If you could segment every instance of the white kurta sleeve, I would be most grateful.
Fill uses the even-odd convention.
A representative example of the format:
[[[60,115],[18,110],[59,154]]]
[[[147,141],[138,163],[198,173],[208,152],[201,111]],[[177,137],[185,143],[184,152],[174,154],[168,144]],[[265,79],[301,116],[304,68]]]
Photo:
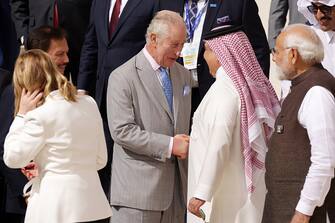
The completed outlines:
[[[321,206],[329,190],[331,181],[334,175],[335,157],[335,107],[335,102],[334,97],[327,89],[317,86],[310,89],[305,96],[298,113],[298,119],[301,125],[307,130],[311,146],[311,164],[302,190],[300,199],[296,208],[297,211],[310,216],[312,215],[316,206]]]
[[[4,161],[7,166],[11,168],[21,168],[25,166],[32,160],[33,160],[40,150],[42,149],[45,142],[44,131],[42,124],[36,119],[28,115],[24,118],[18,117],[15,118],[6,137],[4,145]]]
[[[239,107],[239,98],[228,95],[223,99],[221,99],[221,103],[213,108],[208,109],[207,112],[206,118],[210,120],[207,126],[208,140],[209,144],[208,145],[206,156],[202,165],[199,180],[196,187],[194,197],[207,201],[211,201],[213,195],[217,189],[222,179],[220,176],[223,170],[224,164],[229,155],[230,146],[237,119]]]

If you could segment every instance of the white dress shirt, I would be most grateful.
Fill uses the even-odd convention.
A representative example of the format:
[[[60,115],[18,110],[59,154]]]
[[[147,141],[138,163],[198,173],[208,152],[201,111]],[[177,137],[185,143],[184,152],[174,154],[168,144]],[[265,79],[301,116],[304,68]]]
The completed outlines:
[[[116,0],[111,0],[111,3],[109,13],[109,20],[110,22],[111,18],[113,10]],[[124,8],[128,1],[129,0],[122,0],[121,3],[120,11],[119,18],[121,14],[122,13]]]
[[[314,86],[307,92],[299,109],[298,114],[298,121],[307,131],[311,146],[311,161],[312,163],[310,167],[302,190],[300,199],[296,208],[297,211],[310,216],[312,215],[316,206],[321,206],[329,190],[332,177],[334,176],[335,158],[335,108],[335,100],[333,95],[326,88],[319,86]]]
[[[143,53],[146,58],[155,72],[156,75],[158,79],[161,86],[163,87],[163,85],[159,72],[160,72],[159,69],[161,67],[150,54],[146,48],[145,46],[143,49]],[[173,137],[171,137],[168,150],[164,155],[165,155],[165,158],[171,158],[172,151],[173,145]]]
[[[327,69],[334,77],[335,75],[335,32],[333,31],[328,31],[326,32],[314,26],[312,26],[313,30],[316,32],[320,39],[323,44],[324,48],[324,58],[322,62],[322,64],[326,70]]]

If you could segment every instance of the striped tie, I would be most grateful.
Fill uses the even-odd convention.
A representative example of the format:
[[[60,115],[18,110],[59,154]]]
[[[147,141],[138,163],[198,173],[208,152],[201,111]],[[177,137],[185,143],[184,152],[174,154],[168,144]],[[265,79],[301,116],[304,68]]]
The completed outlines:
[[[189,15],[190,17],[190,23],[191,27],[194,27],[197,15],[198,9],[197,4],[197,0],[192,0],[192,1],[189,7],[190,7]],[[190,33],[189,34],[190,30],[187,30],[188,34],[187,36],[188,36],[187,38],[188,42],[190,41],[190,37],[194,34]]]
[[[160,67],[159,70],[160,78],[162,85],[164,93],[166,97],[167,101],[169,105],[170,111],[173,112],[173,92],[172,85],[168,72],[168,70],[162,67]]]

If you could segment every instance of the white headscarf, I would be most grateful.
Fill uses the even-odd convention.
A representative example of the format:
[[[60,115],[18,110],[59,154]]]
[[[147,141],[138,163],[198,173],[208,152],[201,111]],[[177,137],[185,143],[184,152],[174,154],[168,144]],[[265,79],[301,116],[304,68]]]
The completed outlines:
[[[310,6],[312,2],[317,3],[323,4],[329,6],[334,6],[335,4],[335,0],[299,0],[297,1],[298,11],[302,14],[303,14],[306,19],[313,25],[318,25],[318,23],[316,19],[315,18],[314,14],[308,11],[307,6]]]

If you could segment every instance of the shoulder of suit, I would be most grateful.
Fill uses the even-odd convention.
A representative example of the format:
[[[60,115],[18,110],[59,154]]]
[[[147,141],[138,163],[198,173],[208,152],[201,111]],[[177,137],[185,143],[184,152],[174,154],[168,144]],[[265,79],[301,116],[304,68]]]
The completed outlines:
[[[135,69],[135,64],[136,56],[133,57],[118,67],[113,71],[112,70],[110,77],[108,78],[115,78],[121,75],[124,76],[128,76],[132,74]],[[123,75],[126,73],[127,73],[127,75]]]
[[[96,102],[91,96],[87,95],[77,95],[77,100],[79,100],[77,101],[82,100],[86,101],[91,104],[96,104]]]
[[[172,69],[175,69],[179,72],[185,73],[191,75],[191,72],[182,65],[177,62],[176,61],[172,67]]]
[[[170,72],[174,70],[174,71],[179,73],[183,75],[180,76],[185,80],[191,80],[192,76],[191,72],[182,65],[176,62],[175,63],[172,67],[171,66]]]

